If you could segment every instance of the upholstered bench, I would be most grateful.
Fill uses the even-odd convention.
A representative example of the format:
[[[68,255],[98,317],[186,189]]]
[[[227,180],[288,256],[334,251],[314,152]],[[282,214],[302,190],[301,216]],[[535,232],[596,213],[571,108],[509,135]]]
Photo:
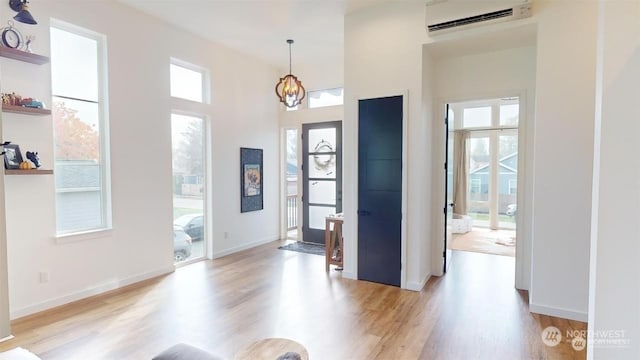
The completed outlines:
[[[203,350],[184,343],[180,343],[173,346],[167,349],[161,353],[155,356],[152,360],[222,360],[222,358],[217,357]]]
[[[0,353],[0,360],[41,360],[40,358],[31,352],[23,348],[19,347]]]

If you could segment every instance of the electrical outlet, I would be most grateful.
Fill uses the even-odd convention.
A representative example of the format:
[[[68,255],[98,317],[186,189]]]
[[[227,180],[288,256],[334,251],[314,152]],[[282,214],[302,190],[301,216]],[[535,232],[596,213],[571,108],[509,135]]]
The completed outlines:
[[[43,271],[39,272],[39,279],[40,283],[48,283],[50,279],[50,275],[48,271]]]

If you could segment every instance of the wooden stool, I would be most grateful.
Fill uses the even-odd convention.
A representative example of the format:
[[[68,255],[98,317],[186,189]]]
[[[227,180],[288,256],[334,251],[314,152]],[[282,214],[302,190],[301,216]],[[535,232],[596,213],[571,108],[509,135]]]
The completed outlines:
[[[338,270],[342,270],[343,266],[343,245],[342,226],[344,221],[341,213],[334,216],[326,217],[325,232],[325,255],[326,271],[329,271],[329,266],[334,265],[338,266]],[[331,231],[331,226],[333,223],[333,231]]]
[[[280,356],[288,352],[294,352],[299,354],[302,360],[308,360],[309,356],[305,347],[298,343],[292,340],[281,338],[269,338],[257,341],[251,344],[241,351],[235,356],[235,360],[275,360]]]

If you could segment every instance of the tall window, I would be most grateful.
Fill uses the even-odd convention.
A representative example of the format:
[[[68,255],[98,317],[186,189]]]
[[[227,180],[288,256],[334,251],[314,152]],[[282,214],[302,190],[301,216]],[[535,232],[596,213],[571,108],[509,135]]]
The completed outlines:
[[[61,235],[104,229],[110,227],[109,189],[107,153],[105,149],[107,135],[104,131],[106,122],[104,94],[105,84],[103,77],[105,45],[105,36],[73,26],[52,21],[51,34],[51,64],[53,104],[56,205],[56,215],[57,233]]]
[[[206,166],[207,160],[206,146],[207,142],[206,134],[207,130],[206,117],[191,113],[187,115],[176,111],[171,114],[173,170],[173,199],[174,229],[173,234],[174,256],[174,262],[193,261],[204,258],[207,254],[206,238],[209,231],[207,224],[207,210],[206,206],[207,192]],[[201,103],[209,103],[208,89],[209,78],[207,69],[173,58],[170,61],[170,93],[172,97]],[[187,102],[177,101],[178,107],[183,106]]]

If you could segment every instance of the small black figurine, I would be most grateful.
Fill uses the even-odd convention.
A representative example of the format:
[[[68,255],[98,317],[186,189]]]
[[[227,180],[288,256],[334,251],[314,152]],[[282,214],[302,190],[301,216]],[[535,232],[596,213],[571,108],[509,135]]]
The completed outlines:
[[[27,151],[26,154],[27,159],[33,162],[34,166],[37,168],[39,168],[41,166],[40,161],[38,156],[38,152],[33,152]]]

